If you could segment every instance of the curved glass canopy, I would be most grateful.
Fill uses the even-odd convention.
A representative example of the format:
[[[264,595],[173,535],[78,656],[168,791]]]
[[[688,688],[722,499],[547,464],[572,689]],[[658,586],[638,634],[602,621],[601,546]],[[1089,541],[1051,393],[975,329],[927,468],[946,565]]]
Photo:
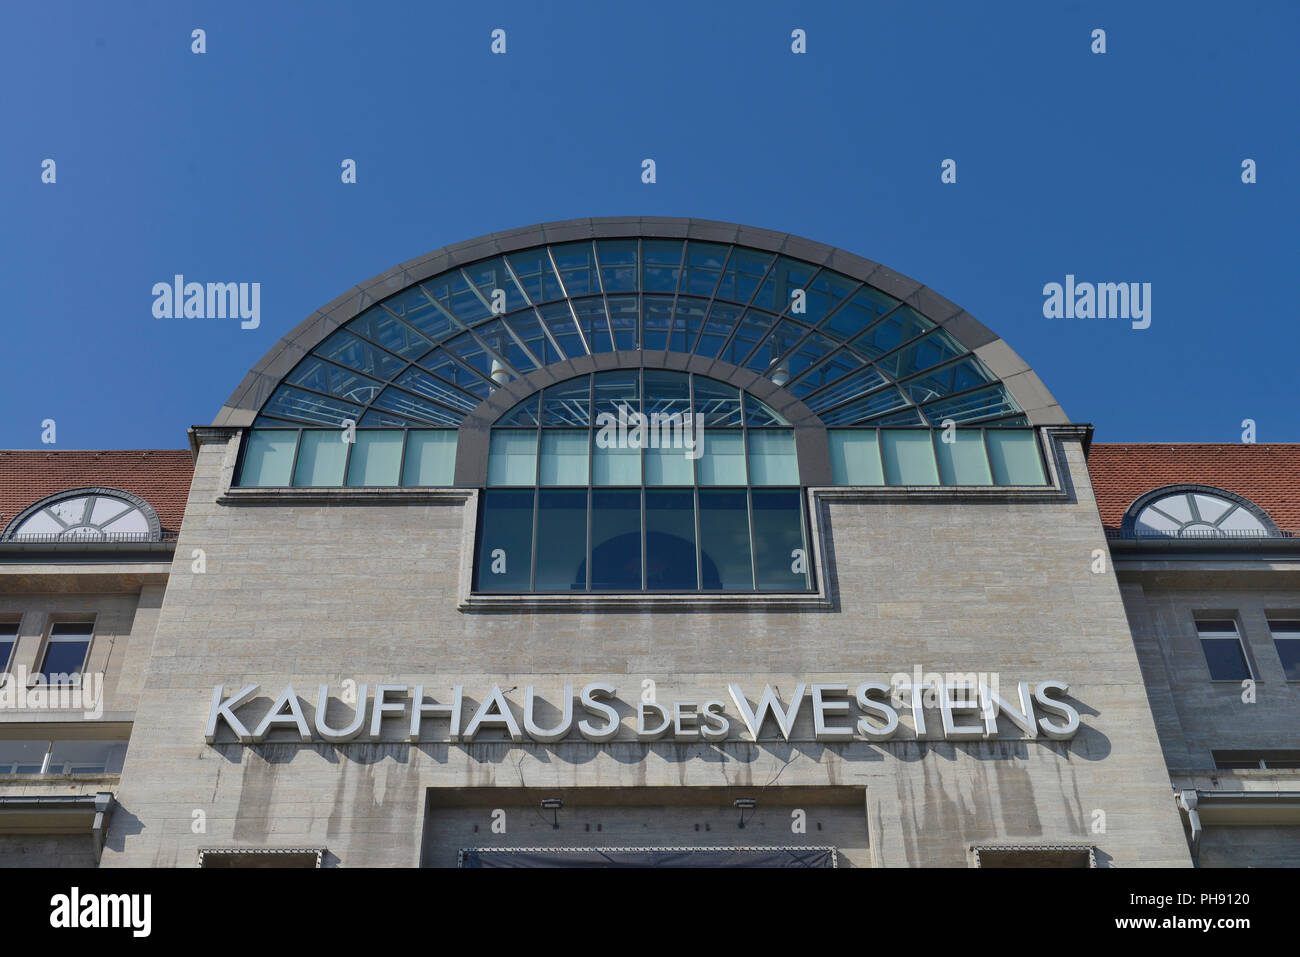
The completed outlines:
[[[961,424],[1026,425],[1028,420],[1002,383],[964,346],[930,319],[868,284],[801,260],[740,246],[688,239],[594,239],[533,247],[459,267],[410,286],[366,310],[325,338],[288,374],[263,405],[255,425],[337,426],[347,419],[371,427],[455,427],[496,388],[550,364],[581,356],[617,351],[672,352],[713,359],[759,373],[799,398],[828,426],[938,426],[948,419]]]

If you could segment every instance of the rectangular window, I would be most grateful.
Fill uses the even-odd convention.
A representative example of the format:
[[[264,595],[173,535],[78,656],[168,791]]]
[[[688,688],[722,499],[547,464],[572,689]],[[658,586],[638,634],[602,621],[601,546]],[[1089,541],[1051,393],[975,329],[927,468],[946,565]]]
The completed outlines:
[[[403,437],[400,431],[360,430],[356,432],[347,472],[347,486],[384,487],[397,485],[401,466]]]
[[[121,774],[128,742],[119,740],[54,740],[51,746],[45,773],[70,775],[83,774]]]
[[[343,441],[343,430],[310,430],[302,433],[297,460],[294,470],[293,483],[294,487],[322,487],[339,486],[343,485],[344,469],[349,444]]]
[[[258,487],[280,487],[289,486],[298,432],[290,430],[253,430],[246,434],[246,446],[242,465],[240,485]]]
[[[746,482],[745,450],[743,433],[738,430],[711,430],[706,428],[703,433],[704,446],[702,455],[698,461],[699,485],[704,486],[744,486]]]
[[[481,518],[477,567],[477,589],[487,592],[525,592],[529,590],[533,535],[534,490],[489,489],[484,492]]]
[[[754,429],[747,432],[749,477],[751,485],[778,486],[790,486],[800,484],[793,430]]]
[[[747,493],[743,490],[710,490],[702,489],[698,491],[702,585],[705,590],[752,590],[754,585],[751,561]]]
[[[799,489],[757,489],[752,491],[753,542],[758,591],[795,591],[808,589],[808,564]]]
[[[9,673],[9,667],[17,641],[19,622],[0,622],[0,675],[5,675]]]
[[[939,485],[939,479],[930,431],[911,429],[887,429],[880,432],[886,480],[889,485],[900,486],[918,486]]]
[[[945,441],[945,433],[941,431],[934,433],[936,455],[938,460],[942,482],[946,486],[985,486],[993,484],[992,477],[982,435],[979,431],[953,430],[951,434],[952,442]]]
[[[457,444],[457,432],[453,430],[411,430],[406,433],[406,446],[401,485],[411,487],[449,486],[453,484]]]
[[[0,740],[0,774],[43,774],[45,769],[45,761],[48,754],[50,744],[49,740]]]
[[[639,591],[642,586],[641,563],[641,494],[639,490],[615,491],[596,491],[592,492],[591,557],[591,586],[593,590]]]
[[[827,430],[833,483],[838,486],[879,486],[884,484],[884,475],[880,457],[879,440],[877,430]]]
[[[694,492],[689,490],[647,490],[645,494],[646,510],[646,588],[653,591],[693,591],[698,588],[697,571]]]
[[[536,478],[538,432],[532,430],[493,430],[490,439],[487,484],[491,486],[534,486]]]
[[[52,625],[50,631],[40,672],[49,684],[70,684],[78,681],[85,664],[89,647],[93,636],[93,622],[61,622]]]
[[[1196,625],[1212,680],[1223,681],[1241,681],[1252,677],[1236,623],[1233,619],[1197,620]]]
[[[664,447],[656,448],[651,447],[644,450],[645,484],[649,486],[690,486],[694,484],[694,462],[688,449]]]
[[[1300,750],[1275,749],[1273,750],[1216,750],[1212,752],[1216,769],[1225,770],[1300,770]]]
[[[583,590],[587,588],[587,490],[547,489],[539,492],[538,519],[536,547],[535,591],[560,591]]]
[[[613,445],[602,447],[598,432],[592,437],[595,444],[592,467],[592,481],[594,485],[603,486],[638,485],[641,483],[641,452],[640,448],[620,447]]]
[[[1300,619],[1280,619],[1270,618],[1268,622],[1277,652],[1288,681],[1300,681]],[[0,647],[0,656],[4,652]]]
[[[1000,486],[1013,485],[1042,485],[1046,483],[1036,435],[1033,430],[988,429],[985,434],[995,484]]]
[[[544,486],[586,486],[588,482],[588,433],[584,430],[548,430],[542,432],[540,482]]]

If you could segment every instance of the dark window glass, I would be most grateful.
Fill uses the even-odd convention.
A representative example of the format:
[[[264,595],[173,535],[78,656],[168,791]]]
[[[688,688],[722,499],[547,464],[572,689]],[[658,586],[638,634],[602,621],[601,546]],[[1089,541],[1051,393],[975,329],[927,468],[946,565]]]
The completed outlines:
[[[1212,680],[1246,680],[1251,675],[1234,621],[1228,620],[1198,622],[1197,626]]]
[[[645,240],[643,246],[644,265],[643,278],[643,289],[648,292],[672,292],[677,289],[683,250],[682,242],[654,240]],[[602,248],[602,266],[604,266],[604,252]]]
[[[754,546],[758,590],[802,590],[808,587],[807,572],[808,562],[804,540],[800,495],[798,489],[752,490]]]
[[[75,680],[74,676],[79,675],[84,666],[93,630],[93,623],[59,623],[52,626],[40,672],[51,683],[65,683]]]
[[[478,559],[478,590],[483,591],[527,591],[529,587],[532,540],[534,491],[530,490],[488,490],[483,493],[484,498]]]
[[[9,664],[17,638],[18,622],[0,622],[0,674],[7,673]]]
[[[1269,626],[1275,642],[1275,646],[1288,681],[1300,681],[1300,620],[1270,620]]]
[[[646,584],[647,590],[692,591],[697,588],[694,494],[691,490],[679,491],[647,490],[645,494],[646,510]]]
[[[638,490],[596,491],[592,493],[592,545],[591,574],[593,590],[640,591],[641,587],[641,517],[639,489]]]
[[[541,490],[539,502],[535,591],[585,590],[586,586],[585,560],[586,554],[587,490]]]
[[[699,520],[704,590],[751,590],[753,586],[748,521],[747,496],[744,490],[712,490],[700,489],[699,494]]]

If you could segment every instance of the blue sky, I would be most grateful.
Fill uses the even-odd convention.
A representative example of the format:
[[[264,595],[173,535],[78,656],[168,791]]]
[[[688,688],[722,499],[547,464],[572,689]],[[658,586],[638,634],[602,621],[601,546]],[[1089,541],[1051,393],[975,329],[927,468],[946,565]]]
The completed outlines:
[[[390,266],[453,242],[538,221],[605,215],[675,215],[739,222],[803,235],[879,261],[936,289],[997,331],[1038,373],[1074,420],[1096,424],[1098,441],[1240,441],[1242,419],[1256,420],[1259,441],[1299,441],[1295,275],[1300,232],[1300,132],[1294,47],[1300,36],[1300,5],[1289,3],[816,2],[275,3],[6,4],[0,26],[0,260],[6,304],[0,448],[41,448],[41,421],[55,419],[58,448],[180,448],[188,425],[208,423],[254,362],[311,311]],[[151,287],[179,272],[196,281],[260,281],[262,324],[154,318]],[[1078,280],[1152,283],[1151,328],[1136,331],[1124,320],[1044,319],[1043,284]],[[491,30],[507,30],[507,54],[489,53]],[[358,183],[340,183],[342,159],[358,161]],[[658,183],[641,183],[640,162],[655,158]],[[957,183],[940,183],[941,161],[957,160]],[[807,31],[807,54],[790,52],[792,29]],[[207,31],[207,53],[191,53],[192,29]],[[1258,183],[1240,182],[1244,158],[1256,160]],[[1091,53],[1093,29],[1106,30],[1106,54]],[[57,182],[41,183],[43,159],[55,159]]]

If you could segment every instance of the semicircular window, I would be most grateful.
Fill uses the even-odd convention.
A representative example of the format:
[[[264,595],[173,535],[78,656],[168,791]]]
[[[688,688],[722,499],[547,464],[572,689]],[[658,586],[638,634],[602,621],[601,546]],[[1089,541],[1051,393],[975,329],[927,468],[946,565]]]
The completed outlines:
[[[1188,538],[1243,537],[1267,536],[1273,534],[1271,525],[1259,510],[1246,500],[1210,489],[1180,489],[1154,499],[1143,505],[1133,518],[1133,531],[1140,536],[1162,536]]]
[[[946,418],[960,424],[1025,425],[1028,420],[1002,383],[964,346],[934,322],[879,289],[826,268],[778,254],[720,243],[635,238],[583,241],[535,247],[459,267],[414,284],[373,305],[325,338],[279,383],[259,412],[258,427],[339,426],[348,418],[361,427],[455,428],[492,390],[550,364],[582,356],[621,351],[670,352],[716,360],[762,374],[803,401],[828,426],[881,425],[940,426]]]
[[[87,488],[62,492],[36,503],[21,513],[11,524],[4,537],[5,541],[68,541],[91,542],[155,541],[160,539],[160,525],[156,514],[148,504],[137,497],[115,489]]]

